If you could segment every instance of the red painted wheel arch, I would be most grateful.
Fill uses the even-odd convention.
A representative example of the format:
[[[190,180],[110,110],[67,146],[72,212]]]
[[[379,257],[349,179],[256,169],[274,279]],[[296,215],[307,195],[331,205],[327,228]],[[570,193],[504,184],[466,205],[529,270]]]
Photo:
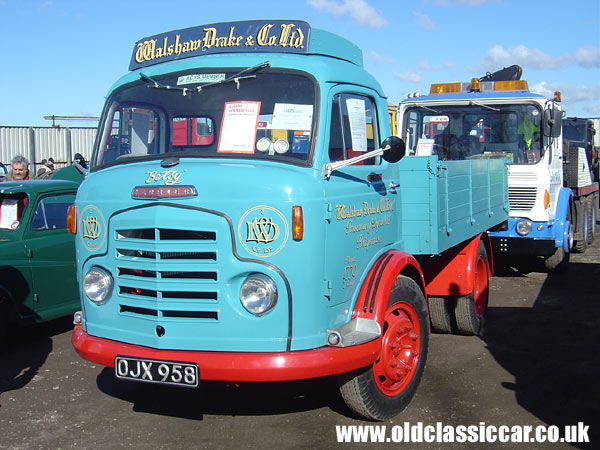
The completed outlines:
[[[390,292],[398,275],[404,275],[414,280],[418,284],[425,297],[425,279],[420,266],[416,259],[411,255],[402,251],[392,250],[380,256],[372,266],[361,287],[353,312],[352,318],[360,317],[377,320],[381,324],[384,318]]]
[[[485,233],[479,235],[452,248],[442,254],[424,260],[422,266],[427,288],[427,294],[439,297],[452,296],[458,297],[470,294],[474,290],[477,264],[476,258],[479,243],[483,241],[488,257],[488,272],[491,277],[493,273],[493,266],[490,239]]]

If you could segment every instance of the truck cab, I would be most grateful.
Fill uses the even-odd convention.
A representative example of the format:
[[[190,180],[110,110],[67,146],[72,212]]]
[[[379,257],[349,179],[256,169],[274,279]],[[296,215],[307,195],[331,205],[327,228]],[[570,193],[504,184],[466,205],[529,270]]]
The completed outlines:
[[[363,69],[361,50],[349,41],[300,21],[255,21],[205,25],[143,38],[134,45],[129,73],[116,82],[107,97],[88,174],[78,193],[74,217],[82,310],[76,314],[72,343],[82,358],[113,368],[118,378],[195,387],[201,380],[274,381],[337,375],[346,404],[362,417],[380,420],[397,414],[413,396],[425,366],[429,330],[427,292],[464,297],[460,314],[467,318],[461,332],[477,334],[487,305],[490,247],[484,231],[505,220],[505,166],[484,161],[447,166],[435,156],[404,162],[404,143],[391,135],[388,102],[378,82]],[[479,188],[472,197],[452,195],[465,190],[465,183]],[[452,257],[440,257],[452,247]]]

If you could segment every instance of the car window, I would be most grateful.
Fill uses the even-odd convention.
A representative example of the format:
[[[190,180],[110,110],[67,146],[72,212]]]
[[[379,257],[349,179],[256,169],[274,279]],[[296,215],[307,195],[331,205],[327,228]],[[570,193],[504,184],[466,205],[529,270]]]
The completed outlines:
[[[32,222],[32,228],[37,231],[43,230],[64,229],[66,228],[66,220],[68,207],[75,202],[75,194],[63,194],[44,197],[38,201]]]
[[[17,230],[19,228],[25,209],[27,208],[28,198],[25,193],[19,193],[15,194],[0,194],[0,230],[11,231]]]

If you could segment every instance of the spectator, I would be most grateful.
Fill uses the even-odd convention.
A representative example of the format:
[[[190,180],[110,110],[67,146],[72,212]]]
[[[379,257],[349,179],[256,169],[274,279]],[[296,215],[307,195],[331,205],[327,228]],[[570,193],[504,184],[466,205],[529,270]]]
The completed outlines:
[[[5,180],[10,181],[29,180],[29,163],[27,159],[21,155],[16,155],[11,161],[11,170]]]
[[[87,169],[87,165],[85,159],[80,153],[76,153],[74,156],[74,162],[77,162],[82,168]]]
[[[36,174],[36,178],[40,178],[41,177],[49,170],[47,166],[48,161],[46,159],[42,159],[41,163],[41,167],[38,170]]]

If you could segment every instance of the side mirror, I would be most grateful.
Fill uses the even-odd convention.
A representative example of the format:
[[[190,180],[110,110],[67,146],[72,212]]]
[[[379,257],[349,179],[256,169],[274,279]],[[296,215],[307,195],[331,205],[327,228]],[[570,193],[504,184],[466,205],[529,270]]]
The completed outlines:
[[[382,144],[382,148],[390,147],[388,150],[384,151],[382,156],[384,160],[390,163],[394,163],[397,162],[405,156],[406,150],[406,146],[404,141],[396,136],[390,136],[384,140]]]
[[[543,125],[544,131],[544,135],[554,138],[560,137],[561,133],[562,125],[562,111],[555,109],[548,109],[544,111],[544,121]]]

